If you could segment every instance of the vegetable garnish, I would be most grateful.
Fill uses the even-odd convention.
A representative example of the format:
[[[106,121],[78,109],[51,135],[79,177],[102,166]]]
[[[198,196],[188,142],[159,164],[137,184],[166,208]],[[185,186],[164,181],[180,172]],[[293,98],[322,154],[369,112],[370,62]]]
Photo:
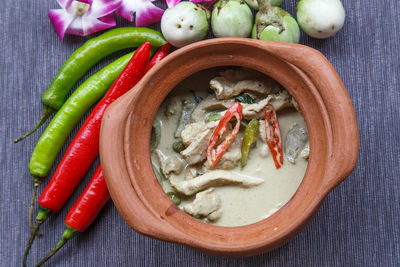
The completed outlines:
[[[207,153],[207,160],[213,168],[219,161],[223,155],[229,148],[237,136],[238,132],[239,132],[242,118],[242,107],[239,102],[235,102],[225,113],[213,133],[208,144]],[[215,148],[216,145],[219,140],[225,134],[228,125],[232,118],[236,118],[236,124],[232,132],[228,134],[224,140]]]
[[[279,122],[275,110],[271,104],[268,104],[265,109],[265,120],[266,140],[269,148],[273,157],[276,169],[280,169],[283,164],[283,154],[282,143],[281,132]]]
[[[102,99],[96,106],[90,114],[67,149],[51,180],[41,194],[38,200],[39,206],[39,212],[36,218],[37,223],[34,229],[37,232],[38,227],[53,213],[59,212],[91,165],[98,154],[99,148],[99,139],[101,120],[106,108],[115,100],[133,87],[144,75],[148,69],[150,54],[150,43],[146,41],[137,51],[133,56],[131,55],[129,62]],[[24,254],[24,263],[26,263],[27,256],[34,237],[31,236]],[[157,57],[158,61],[163,58]]]
[[[107,29],[116,25],[115,21],[112,15],[112,13],[120,7],[121,1],[122,0],[56,0],[62,9],[50,9],[48,15],[53,26],[60,39],[63,40],[65,34],[70,34],[82,36],[86,36],[95,32]]]
[[[110,197],[105,181],[101,166],[99,165],[86,188],[74,205],[69,211],[65,220],[65,228],[61,240],[56,245],[36,266],[37,267],[42,265],[54,255],[67,241],[71,239],[79,233],[83,232],[92,223],[99,213]]]
[[[30,221],[31,227],[33,230],[32,219],[32,212],[37,189],[39,185],[48,174],[54,162],[59,151],[63,145],[65,140],[83,115],[91,106],[103,96],[127,64],[133,53],[131,53],[122,57],[111,63],[90,77],[76,89],[52,120],[38,141],[32,153],[29,165],[29,170],[34,182],[34,187],[30,207]]]
[[[137,47],[147,41],[151,42],[153,47],[157,47],[165,44],[165,40],[160,33],[152,29],[135,27],[123,27],[110,30],[100,35],[85,42],[81,47],[74,51],[60,69],[58,73],[54,78],[48,88],[43,94],[41,99],[44,106],[43,114],[40,120],[33,129],[21,137],[14,140],[15,143],[22,140],[37,130],[53,113],[61,108],[65,102],[67,95],[77,82],[88,70],[102,59],[108,55],[115,52],[126,48]],[[104,86],[101,82],[99,86]],[[109,85],[105,86],[107,90]],[[105,74],[109,73],[108,69]]]
[[[257,136],[259,125],[259,121],[256,119],[252,119],[249,123],[245,129],[244,137],[243,140],[241,148],[241,159],[240,163],[241,167],[242,168],[246,166],[248,157],[250,150],[255,144],[257,140]]]
[[[121,5],[117,11],[116,10],[116,14],[130,21],[133,21],[133,14],[135,14],[135,23],[137,27],[141,27],[149,25],[156,22],[160,21],[163,14],[164,10],[156,6],[152,2],[156,0],[122,0]],[[172,2],[174,1],[169,1]]]

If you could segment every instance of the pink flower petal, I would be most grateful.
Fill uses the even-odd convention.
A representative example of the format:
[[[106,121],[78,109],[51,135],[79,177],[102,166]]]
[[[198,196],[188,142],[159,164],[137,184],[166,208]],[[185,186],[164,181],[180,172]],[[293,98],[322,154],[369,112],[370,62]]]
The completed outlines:
[[[117,9],[120,7],[122,0],[95,0],[91,6],[90,14],[95,17],[97,18],[105,16],[111,14]]]
[[[117,9],[116,14],[132,22],[133,20],[133,14],[136,12],[134,2],[132,1],[123,0],[119,9]]]
[[[107,24],[115,26],[116,24],[115,20],[113,16],[113,14],[109,14],[109,15],[99,18],[98,19],[103,22]]]
[[[49,10],[49,17],[53,26],[61,41],[66,33],[83,36],[115,26],[116,24],[112,13],[121,5],[121,0],[57,0],[62,9],[55,9]],[[80,2],[88,4],[83,6],[85,13],[77,12],[82,6],[78,3]]]
[[[194,3],[198,3],[202,5],[208,9],[214,5],[218,0],[189,0]]]
[[[77,17],[70,26],[65,33],[82,36],[86,36],[91,34],[95,32],[107,29],[116,25],[115,21],[112,17],[112,13],[110,18],[104,19],[107,21],[107,20],[112,22],[106,22],[91,16],[87,17]]]
[[[168,0],[164,1],[167,3],[168,8],[170,8],[175,6],[182,0]]]
[[[61,41],[62,41],[65,33],[67,29],[73,21],[75,17],[65,12],[64,10],[60,9],[50,9],[48,15],[51,22],[55,30]]]
[[[163,9],[157,7],[150,2],[145,2],[143,6],[142,6],[137,10],[135,23],[137,27],[140,27],[147,26],[153,23],[160,21],[164,11]]]

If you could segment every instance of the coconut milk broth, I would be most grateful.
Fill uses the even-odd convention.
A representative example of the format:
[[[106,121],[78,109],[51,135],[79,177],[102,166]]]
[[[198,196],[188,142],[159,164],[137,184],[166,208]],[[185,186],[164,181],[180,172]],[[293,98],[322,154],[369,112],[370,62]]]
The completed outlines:
[[[239,166],[231,171],[241,172],[247,175],[264,179],[262,184],[254,187],[248,188],[238,186],[228,185],[214,187],[215,192],[219,194],[222,200],[221,205],[222,215],[220,219],[214,222],[209,223],[221,226],[239,226],[254,223],[270,216],[277,211],[290,200],[298,188],[303,178],[309,161],[299,157],[296,161],[296,164],[292,164],[285,159],[282,167],[278,171],[275,167],[271,154],[266,158],[260,157],[259,154],[262,146],[262,142],[258,136],[255,148],[250,150],[247,164],[243,169]],[[193,98],[192,90],[199,96],[204,98],[213,92],[209,90],[209,80],[219,75],[221,68],[215,68],[202,71],[191,76],[180,83],[168,96],[179,96],[182,100]],[[175,140],[174,133],[178,124],[179,116],[172,116],[167,118],[165,114],[166,105],[165,100],[161,105],[157,113],[156,117],[161,123],[161,139],[158,147],[165,155],[178,154],[172,149],[172,145]],[[277,111],[278,120],[280,125],[282,140],[284,141],[287,133],[292,124],[296,123],[301,127],[307,128],[303,116],[293,108]],[[164,180],[161,185],[166,193],[173,190],[168,180]],[[190,197],[183,197],[179,208],[193,201],[194,196]],[[174,179],[184,180],[186,167],[179,175],[174,175]],[[152,161],[159,167],[159,163],[155,153],[152,153]],[[243,138],[242,135],[237,138]]]

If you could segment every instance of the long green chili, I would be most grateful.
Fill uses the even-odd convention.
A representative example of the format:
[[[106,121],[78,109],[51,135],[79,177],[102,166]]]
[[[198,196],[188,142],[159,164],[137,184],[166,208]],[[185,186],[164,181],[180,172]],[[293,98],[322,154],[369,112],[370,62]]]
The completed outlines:
[[[121,57],[108,65],[90,77],[75,90],[62,107],[56,114],[38,141],[32,153],[29,165],[29,169],[34,181],[34,188],[31,201],[30,214],[32,211],[37,189],[43,178],[47,176],[51,168],[58,153],[62,147],[66,139],[80,119],[88,109],[102,97],[128,63],[134,52]]]
[[[61,68],[58,73],[54,78],[49,87],[42,96],[42,102],[44,106],[42,117],[35,127],[29,132],[23,136],[13,141],[18,142],[31,134],[37,129],[56,111],[64,104],[66,97],[79,79],[93,66],[105,57],[115,52],[123,49],[137,47],[147,41],[151,43],[152,47],[158,47],[162,45],[166,42],[160,33],[154,30],[148,28],[128,27],[123,27],[110,30],[98,36],[87,41],[79,48],[75,50]]]
[[[75,90],[62,107],[56,114],[38,141],[34,149],[31,157],[29,166],[30,172],[34,177],[44,177],[48,174],[59,151],[62,147],[66,139],[77,123],[87,110],[103,96],[133,55],[133,53],[129,53],[113,62],[90,77]]]
[[[241,148],[241,160],[240,162],[242,169],[245,165],[246,167],[249,152],[252,146],[256,143],[258,130],[259,126],[259,121],[256,119],[252,119],[247,126],[245,130],[244,136]]]

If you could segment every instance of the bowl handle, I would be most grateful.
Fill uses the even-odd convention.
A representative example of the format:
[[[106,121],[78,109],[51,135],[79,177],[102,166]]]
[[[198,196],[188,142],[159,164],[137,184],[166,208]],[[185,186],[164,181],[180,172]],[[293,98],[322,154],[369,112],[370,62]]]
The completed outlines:
[[[126,129],[126,120],[130,118],[129,108],[136,96],[135,87],[108,107],[104,114],[102,121],[100,135],[100,157],[102,168],[110,194],[114,203],[122,216],[129,225],[133,225],[135,230],[145,235],[151,236],[162,240],[173,241],[177,238],[182,240],[186,238],[179,232],[178,232],[158,216],[150,211],[141,200],[130,180],[123,153],[116,153],[116,151],[124,151],[124,137]],[[171,233],[174,233],[174,240],[171,240]],[[118,192],[112,189],[118,188]],[[131,205],[122,204],[127,202]],[[127,216],[133,214],[137,216]]]
[[[316,50],[306,46],[294,44],[286,44],[271,42],[257,42],[265,50],[277,56],[283,60],[295,66],[309,78],[315,86],[327,110],[328,118],[327,134],[329,143],[328,146],[329,155],[327,159],[327,169],[324,184],[325,193],[329,192],[346,178],[352,171],[355,167],[358,159],[359,143],[359,136],[355,112],[348,93],[342,81],[334,68],[328,60],[323,54]]]

